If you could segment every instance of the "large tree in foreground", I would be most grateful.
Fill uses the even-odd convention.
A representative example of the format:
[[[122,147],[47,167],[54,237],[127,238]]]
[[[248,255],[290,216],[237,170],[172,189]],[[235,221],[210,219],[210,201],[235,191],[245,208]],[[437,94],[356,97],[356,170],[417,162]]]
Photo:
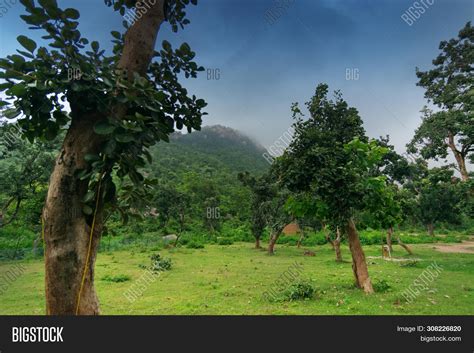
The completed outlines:
[[[328,223],[333,230],[339,229],[347,234],[353,261],[353,270],[357,286],[364,289],[367,294],[373,292],[363,250],[361,246],[354,217],[356,213],[364,208],[365,197],[370,190],[379,190],[385,184],[384,177],[369,177],[369,170],[382,158],[385,148],[380,146],[374,141],[368,143],[358,112],[344,101],[340,93],[336,92],[334,101],[328,98],[328,85],[322,84],[317,87],[315,94],[307,104],[310,115],[308,119],[304,119],[304,115],[297,104],[293,104],[294,128],[295,132],[294,139],[285,153],[273,164],[280,181],[292,191],[311,193],[327,207]]]
[[[0,78],[6,81],[0,87],[6,92],[7,100],[0,103],[9,107],[4,114],[10,118],[17,118],[25,137],[29,139],[52,139],[64,128],[67,132],[52,174],[43,215],[45,245],[46,289],[47,314],[99,314],[99,305],[94,287],[94,265],[105,216],[118,208],[123,215],[141,201],[151,184],[139,171],[150,160],[149,147],[161,140],[167,141],[170,133],[185,126],[189,131],[200,128],[204,101],[188,95],[187,91],[179,82],[178,77],[195,77],[201,69],[192,61],[195,55],[186,43],[175,49],[166,41],[155,51],[157,35],[162,23],[168,20],[174,31],[190,22],[185,17],[185,6],[190,2],[196,5],[196,0],[146,0],[139,2],[132,0],[105,0],[106,4],[123,15],[132,7],[136,7],[134,20],[130,26],[125,23],[124,34],[112,30],[114,49],[109,57],[96,41],[89,42],[78,30],[80,13],[75,9],[60,9],[55,0],[20,0],[28,13],[21,18],[33,28],[43,31],[46,45],[40,47],[32,40],[24,35],[17,38],[23,49],[0,60]],[[118,178],[124,187],[121,192],[115,185]],[[64,106],[67,102],[71,108],[69,113]]]
[[[474,117],[473,113],[474,101],[474,28],[469,21],[460,32],[457,38],[441,42],[439,48],[441,52],[433,62],[434,68],[424,72],[417,69],[418,85],[426,89],[425,96],[427,98],[439,107],[442,111],[434,112],[425,108],[422,122],[409,146],[412,151],[419,150],[424,158],[446,158],[450,150],[456,161],[457,167],[463,181],[467,181],[469,177],[466,161],[474,159]]]

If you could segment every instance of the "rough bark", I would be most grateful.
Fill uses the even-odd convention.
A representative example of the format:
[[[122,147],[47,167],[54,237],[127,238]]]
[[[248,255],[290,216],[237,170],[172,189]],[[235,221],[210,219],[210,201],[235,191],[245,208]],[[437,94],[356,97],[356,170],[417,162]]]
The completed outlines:
[[[268,254],[270,255],[274,255],[274,248],[277,240],[278,240],[280,233],[276,232],[272,232],[270,238],[268,249]]]
[[[451,132],[448,136],[448,145],[449,147],[452,151],[457,163],[459,172],[460,172],[462,181],[468,181],[469,179],[469,175],[467,169],[465,158],[465,156],[462,152],[457,149],[455,144],[454,137],[454,136]]]
[[[82,213],[82,200],[88,188],[88,180],[81,181],[76,178],[77,172],[85,166],[84,155],[88,153],[93,153],[97,145],[98,140],[92,129],[95,118],[92,116],[87,119],[74,121],[67,134],[51,177],[46,201],[43,212],[45,247],[46,303],[47,313],[52,315],[63,314],[75,314],[79,291],[89,246],[89,242],[92,220]],[[102,213],[100,208],[96,216],[96,223],[91,246],[91,252],[78,311],[79,314],[99,314],[98,302],[93,283],[94,279],[93,271],[102,223]]]
[[[427,226],[428,232],[430,236],[434,236],[434,225],[433,223],[429,223]]]
[[[413,253],[411,249],[405,244],[402,242],[399,236],[397,236],[397,240],[398,244],[402,247],[411,255],[413,255]]]
[[[386,242],[391,254],[393,252],[392,243],[393,227],[390,227],[387,231],[386,238]]]
[[[349,245],[353,260],[352,265],[354,276],[355,276],[356,284],[359,288],[363,289],[365,293],[369,294],[374,292],[368,271],[367,264],[365,259],[365,255],[362,248],[357,230],[353,220],[351,218],[347,224],[347,230]]]
[[[51,177],[46,201],[43,213],[45,244],[45,284],[47,313],[51,315],[69,315],[73,314],[94,315],[99,313],[99,305],[94,286],[94,267],[102,226],[102,208],[100,204],[97,210],[92,242],[89,242],[92,222],[92,217],[82,214],[82,199],[87,191],[88,180],[79,181],[76,177],[77,172],[85,166],[84,155],[96,152],[100,141],[93,131],[93,125],[104,117],[99,115],[80,116],[71,101],[71,115],[73,119]],[[127,31],[123,52],[117,67],[132,79],[134,71],[144,76],[151,61],[159,28],[164,19],[163,8],[163,0],[159,0]],[[122,119],[126,111],[122,106],[110,107],[116,119]],[[79,294],[86,261],[85,282],[79,299]],[[87,257],[90,245],[90,258]],[[76,306],[80,304],[76,312]]]

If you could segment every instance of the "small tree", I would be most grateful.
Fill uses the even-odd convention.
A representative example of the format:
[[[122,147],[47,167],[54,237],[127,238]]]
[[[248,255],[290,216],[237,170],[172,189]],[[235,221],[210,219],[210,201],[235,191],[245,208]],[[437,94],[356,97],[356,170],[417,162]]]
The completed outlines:
[[[272,195],[267,177],[265,175],[258,178],[252,176],[247,172],[243,173],[239,173],[238,177],[242,184],[250,189],[252,193],[250,206],[251,210],[251,232],[255,239],[255,248],[260,250],[260,240],[263,235],[266,225],[266,220],[263,207],[262,206]]]
[[[171,209],[171,214],[173,218],[175,218],[178,224],[177,236],[175,241],[174,246],[177,246],[179,240],[186,229],[186,218],[190,211],[190,199],[188,195],[184,192],[176,191],[175,197],[173,205]]]
[[[335,100],[328,99],[328,85],[322,84],[317,87],[315,94],[307,104],[310,116],[306,121],[298,105],[294,104],[292,108],[293,113],[295,136],[289,147],[274,165],[280,181],[293,192],[309,192],[323,202],[328,207],[328,216],[333,226],[344,230],[348,236],[353,262],[353,270],[357,286],[364,289],[367,294],[373,292],[363,250],[361,246],[354,218],[355,212],[364,209],[365,196],[369,189],[379,189],[384,182],[384,177],[370,177],[369,172],[382,158],[386,150],[374,141],[368,143],[360,118],[356,109],[348,106],[339,92],[335,92]]]
[[[262,207],[265,219],[270,231],[270,236],[268,250],[268,255],[273,255],[275,245],[281,234],[285,226],[291,222],[292,218],[286,210],[285,206],[288,196],[288,192],[275,192],[274,196],[271,200],[263,202]]]
[[[456,178],[453,178],[453,172],[445,167],[443,168],[434,168],[428,171],[428,176],[418,181],[420,217],[422,222],[427,226],[429,235],[434,236],[434,231],[436,223],[441,222],[453,223],[458,224],[461,220],[462,211],[460,207],[462,198],[461,197],[459,185],[457,185]]]
[[[474,61],[474,29],[469,21],[462,30],[461,29],[457,38],[441,42],[439,48],[442,51],[433,62],[434,68],[425,72],[421,71],[417,68],[418,85],[426,89],[425,96],[443,110],[435,113],[425,108],[422,122],[409,146],[414,151],[419,149],[424,158],[446,158],[449,149],[453,154],[457,163],[457,167],[463,181],[467,181],[469,177],[465,159],[474,158],[474,129],[472,111],[474,104],[472,87],[474,86],[474,71],[473,67]]]

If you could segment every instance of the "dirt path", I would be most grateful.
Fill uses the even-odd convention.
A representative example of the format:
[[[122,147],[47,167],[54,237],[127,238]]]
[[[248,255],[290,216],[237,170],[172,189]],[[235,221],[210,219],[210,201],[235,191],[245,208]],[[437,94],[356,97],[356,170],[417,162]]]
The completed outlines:
[[[462,243],[451,244],[437,245],[434,248],[435,250],[446,253],[470,253],[474,254],[474,241],[472,237],[471,236],[471,240],[467,241],[463,241]]]

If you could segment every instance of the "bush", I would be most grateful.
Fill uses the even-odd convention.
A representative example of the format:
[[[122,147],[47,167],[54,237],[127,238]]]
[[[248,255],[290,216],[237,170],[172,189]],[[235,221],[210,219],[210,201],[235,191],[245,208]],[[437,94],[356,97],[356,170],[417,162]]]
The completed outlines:
[[[306,281],[298,281],[300,282],[293,283],[283,294],[285,299],[289,301],[305,299],[311,299],[315,293],[315,289],[313,288],[312,284]]]
[[[389,284],[384,280],[379,280],[381,281],[376,280],[378,281],[374,281],[373,286],[374,291],[382,293],[387,291],[391,288]]]
[[[193,249],[202,249],[204,248],[204,244],[201,243],[193,240],[191,240],[186,244],[186,248]]]
[[[171,270],[172,264],[172,263],[171,259],[167,258],[161,258],[161,254],[157,253],[151,256],[151,258],[152,264],[150,269],[155,272]]]
[[[233,240],[228,238],[220,238],[219,240],[218,238],[217,244],[220,245],[231,245],[233,244]]]
[[[125,282],[130,280],[130,277],[126,275],[121,274],[119,275],[113,276],[107,275],[103,277],[102,278],[103,281],[118,283]]]

